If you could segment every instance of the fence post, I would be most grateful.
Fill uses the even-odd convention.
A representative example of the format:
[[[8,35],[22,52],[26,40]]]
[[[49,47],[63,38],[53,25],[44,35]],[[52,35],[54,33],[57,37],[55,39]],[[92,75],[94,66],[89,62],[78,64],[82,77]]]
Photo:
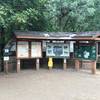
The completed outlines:
[[[8,73],[8,61],[5,61],[4,70],[7,75]]]

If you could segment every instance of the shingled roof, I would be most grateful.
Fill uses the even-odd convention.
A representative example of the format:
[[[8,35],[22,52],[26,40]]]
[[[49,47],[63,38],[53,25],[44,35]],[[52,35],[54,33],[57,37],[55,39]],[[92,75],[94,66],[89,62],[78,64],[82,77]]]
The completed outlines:
[[[26,32],[22,31],[17,31],[14,33],[17,37],[18,35],[21,36],[44,36],[48,34],[48,36],[54,37],[59,36],[67,36],[72,35],[77,33],[67,32],[43,32],[29,31],[24,31]]]
[[[21,31],[18,31],[14,32],[14,33],[17,39],[18,38],[24,38],[37,39],[70,39],[76,35],[76,33],[66,32],[42,32],[28,31],[23,32]]]
[[[100,31],[95,31],[97,32],[90,31],[92,32],[82,32],[76,33],[78,34],[74,37],[96,37],[100,36]]]
[[[89,40],[94,40],[94,38],[100,37],[100,32],[99,31],[97,32],[43,32],[29,31],[17,31],[15,32],[14,33],[16,38],[19,39],[23,39],[21,38],[25,39],[23,38],[28,39],[48,39],[46,40],[51,39],[58,39],[59,41],[59,39],[63,40],[67,39],[68,40],[78,40],[76,39],[81,40],[83,39],[84,41],[84,39]]]

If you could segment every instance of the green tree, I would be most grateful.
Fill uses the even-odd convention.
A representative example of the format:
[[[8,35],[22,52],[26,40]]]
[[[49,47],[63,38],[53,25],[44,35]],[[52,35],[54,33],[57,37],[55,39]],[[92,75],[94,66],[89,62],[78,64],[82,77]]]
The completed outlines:
[[[0,28],[2,31],[2,27],[3,28],[6,35],[6,42],[11,37],[11,33],[15,30],[23,30],[42,31],[73,31],[71,32],[78,31],[96,31],[100,29],[100,1],[98,0],[0,0]]]
[[[5,36],[6,34],[5,39],[6,41],[9,40],[10,36],[11,38],[11,33],[15,30],[26,30],[41,31],[45,31],[47,29],[46,20],[44,14],[46,10],[44,9],[46,9],[45,4],[47,0],[1,0],[0,3],[0,26],[1,30],[3,28],[4,30]]]
[[[100,19],[96,17],[98,16],[96,15],[100,15],[99,13],[100,7],[97,7],[100,5],[100,1],[97,2],[97,0],[53,0],[49,2],[49,8],[51,11],[51,22],[55,19],[55,22],[53,21],[54,27],[56,23],[57,27],[57,30],[60,31],[85,31],[90,29],[89,26],[90,24],[91,26],[91,20],[94,20],[94,23],[97,24],[96,20],[98,20],[100,23]],[[99,25],[100,27],[100,24],[98,24]],[[92,22],[93,24],[93,21]],[[96,30],[96,27],[95,28]]]

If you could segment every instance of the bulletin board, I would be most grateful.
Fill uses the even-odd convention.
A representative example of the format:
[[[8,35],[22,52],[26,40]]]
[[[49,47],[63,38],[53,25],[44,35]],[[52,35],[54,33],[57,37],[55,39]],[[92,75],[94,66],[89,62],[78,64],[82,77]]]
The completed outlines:
[[[75,42],[74,47],[74,54],[75,58],[77,58],[81,60],[96,60],[97,55],[96,48],[96,44],[85,43],[81,43],[77,44]]]
[[[70,56],[70,44],[68,43],[47,43],[46,46],[46,55],[47,57],[60,58],[69,58]]]
[[[31,42],[31,58],[41,58],[42,56],[42,51],[41,42]]]
[[[29,58],[29,46],[28,42],[20,41],[22,42],[17,42],[17,58]]]

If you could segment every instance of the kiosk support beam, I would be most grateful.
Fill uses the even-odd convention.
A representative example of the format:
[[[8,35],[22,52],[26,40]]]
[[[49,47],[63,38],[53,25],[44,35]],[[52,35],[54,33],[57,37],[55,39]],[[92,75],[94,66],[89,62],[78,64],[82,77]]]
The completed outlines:
[[[36,59],[36,70],[39,70],[40,66],[40,59]]]
[[[17,59],[17,73],[20,72],[20,59]]]
[[[79,60],[75,60],[75,67],[76,71],[79,71],[80,67],[80,61]]]
[[[66,70],[67,68],[67,60],[65,58],[63,61],[63,69]]]
[[[91,62],[92,66],[92,74],[96,74],[96,61],[93,61]]]

